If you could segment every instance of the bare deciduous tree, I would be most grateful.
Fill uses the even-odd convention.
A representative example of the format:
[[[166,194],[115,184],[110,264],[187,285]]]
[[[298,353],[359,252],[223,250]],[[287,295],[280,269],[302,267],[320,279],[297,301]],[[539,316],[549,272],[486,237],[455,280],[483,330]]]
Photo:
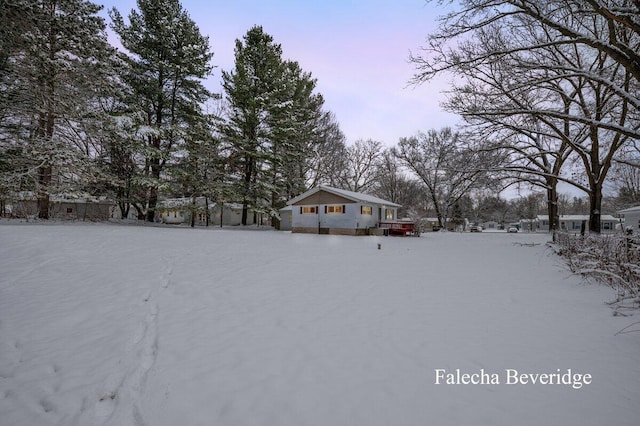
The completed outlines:
[[[401,139],[398,145],[393,150],[394,154],[400,161],[402,165],[406,167],[424,183],[438,219],[440,227],[444,228],[454,206],[462,197],[471,191],[487,183],[484,179],[486,175],[484,170],[489,167],[483,154],[467,149],[462,146],[460,135],[449,128],[445,128],[439,131],[431,130],[426,133],[420,133],[413,137]]]
[[[382,142],[367,139],[369,140],[359,140],[346,148],[346,162],[341,179],[341,187],[356,192],[368,192],[372,190],[376,184],[378,175],[378,166],[382,158]]]
[[[640,72],[639,62],[640,28],[634,18],[640,9],[640,4],[621,1],[604,3],[596,0],[584,2],[561,0],[543,2],[516,0],[499,1],[461,1],[461,9],[446,16],[438,32],[429,37],[429,46],[422,55],[411,58],[419,69],[414,82],[423,82],[444,71],[452,71],[467,79],[467,85],[455,88],[449,107],[465,115],[471,123],[499,133],[511,132],[518,136],[502,139],[504,146],[518,162],[509,168],[519,176],[538,176],[532,180],[549,189],[549,208],[551,217],[556,217],[552,210],[556,204],[555,185],[558,180],[563,180],[585,191],[590,197],[590,231],[599,232],[602,191],[606,177],[617,152],[631,140],[640,137],[638,87]],[[562,175],[561,171],[570,154],[574,165],[580,164],[585,179],[576,179],[570,174]],[[451,43],[461,39],[460,43],[452,48]]]

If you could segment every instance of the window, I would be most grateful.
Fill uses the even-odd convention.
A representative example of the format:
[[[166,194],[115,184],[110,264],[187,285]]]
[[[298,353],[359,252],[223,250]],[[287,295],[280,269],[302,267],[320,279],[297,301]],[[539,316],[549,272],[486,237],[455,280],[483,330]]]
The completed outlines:
[[[602,222],[601,225],[603,230],[610,230],[612,229],[611,224],[612,226],[611,222]]]
[[[66,213],[73,213],[73,209],[71,208],[67,208],[66,211]]]
[[[361,214],[364,215],[372,215],[372,207],[370,206],[361,206]]]
[[[300,213],[303,214],[317,214],[317,206],[301,206],[300,209]]]
[[[343,205],[327,205],[329,206],[325,206],[325,213],[333,214],[334,213],[345,213],[345,206]]]
[[[572,229],[575,230],[580,230],[582,226],[582,223],[580,222],[575,221],[573,222],[572,223]]]
[[[388,208],[385,212],[385,219],[388,220],[393,220],[394,218],[394,211],[389,209]]]

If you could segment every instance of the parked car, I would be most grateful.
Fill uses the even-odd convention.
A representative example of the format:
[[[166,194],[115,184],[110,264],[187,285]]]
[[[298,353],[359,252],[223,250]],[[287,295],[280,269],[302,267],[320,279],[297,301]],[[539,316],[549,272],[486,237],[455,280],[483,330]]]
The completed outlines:
[[[516,233],[518,232],[518,228],[514,226],[510,226],[507,230],[508,233]]]
[[[479,225],[472,225],[470,228],[470,232],[482,232],[482,227]]]

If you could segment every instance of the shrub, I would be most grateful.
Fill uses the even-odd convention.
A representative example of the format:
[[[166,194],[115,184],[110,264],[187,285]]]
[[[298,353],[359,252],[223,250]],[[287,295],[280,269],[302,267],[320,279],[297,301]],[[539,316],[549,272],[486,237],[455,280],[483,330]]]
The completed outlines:
[[[613,303],[615,310],[614,315],[624,315],[624,310],[640,308],[640,236],[616,234],[612,235],[602,235],[592,234],[585,236],[572,235],[565,233],[558,233],[555,240],[556,251],[566,259],[569,267],[572,272],[608,285],[616,290],[618,297]]]

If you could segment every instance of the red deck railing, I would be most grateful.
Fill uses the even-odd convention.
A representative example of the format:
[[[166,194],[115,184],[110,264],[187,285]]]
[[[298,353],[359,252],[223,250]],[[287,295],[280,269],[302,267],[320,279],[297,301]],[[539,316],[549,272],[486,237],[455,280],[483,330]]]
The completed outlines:
[[[406,221],[381,221],[378,225],[379,228],[387,230],[389,235],[417,235],[416,230],[415,223]]]

